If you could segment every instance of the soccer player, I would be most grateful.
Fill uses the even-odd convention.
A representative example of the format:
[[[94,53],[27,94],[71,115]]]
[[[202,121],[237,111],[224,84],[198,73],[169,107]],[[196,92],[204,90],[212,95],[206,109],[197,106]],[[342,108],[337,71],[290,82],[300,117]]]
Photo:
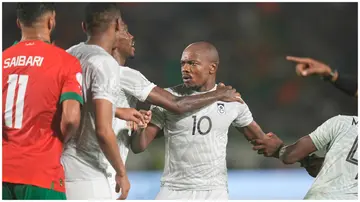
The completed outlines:
[[[358,95],[358,91],[357,78],[352,76],[344,75],[340,75],[338,71],[337,70],[333,70],[327,65],[323,63],[313,59],[309,58],[304,58],[291,56],[287,56],[286,59],[290,61],[292,61],[298,63],[296,66],[296,73],[301,76],[305,77],[313,75],[318,75],[322,77],[325,81],[329,81],[337,88],[341,90],[351,96],[357,97]]]
[[[55,9],[53,3],[17,3],[17,23],[21,30],[22,38],[19,42],[3,52],[2,74],[3,78],[2,91],[2,101],[3,135],[2,150],[3,154],[2,197],[7,200],[22,199],[32,200],[49,199],[55,200],[66,199],[65,194],[64,171],[60,161],[63,145],[77,129],[80,121],[80,106],[83,102],[81,87],[81,67],[78,60],[63,50],[50,44],[50,35],[55,26]]]
[[[312,176],[316,178],[313,184],[304,199],[321,200],[358,200],[358,116],[345,116],[339,115],[329,119],[310,134],[301,138],[293,144],[287,146],[283,145],[279,150],[277,157],[285,164],[292,164],[302,160],[303,165]],[[263,150],[265,155],[269,156],[267,153],[267,146],[276,143],[283,142],[275,135],[272,133],[266,141],[258,140],[253,141],[259,145],[253,146],[254,150]],[[320,158],[308,155],[321,149],[326,149],[325,158]],[[303,162],[305,158],[307,162]]]
[[[190,97],[176,97],[156,86],[138,72],[124,67],[120,67],[116,60],[110,55],[119,38],[128,35],[127,27],[122,20],[119,7],[114,3],[91,3],[87,5],[85,13],[86,17],[83,27],[88,36],[88,41],[71,47],[67,51],[79,59],[83,67],[84,81],[84,94],[85,100],[80,133],[67,144],[62,159],[66,174],[67,189],[66,194],[69,199],[112,199],[113,195],[108,179],[115,178],[117,193],[121,187],[121,194],[120,199],[126,199],[130,187],[124,165],[128,149],[120,145],[129,145],[121,136],[116,137],[113,129],[125,128],[122,122],[119,127],[114,116],[129,121],[129,112],[120,110],[132,109],[134,114],[139,112],[130,107],[135,103],[128,100],[131,96],[141,101],[147,101],[164,106],[177,113],[183,113],[202,107],[220,99],[226,101],[239,101],[241,96],[229,87],[221,87],[216,91],[202,95]],[[121,48],[129,48],[130,52],[134,50],[130,42]],[[102,150],[107,160],[103,157]],[[109,162],[112,167],[108,166]]]
[[[152,119],[145,129],[139,129],[132,139],[131,149],[136,153],[144,151],[160,130],[164,130],[165,142],[165,166],[161,182],[161,187],[156,199],[177,200],[228,200],[226,156],[226,147],[228,139],[228,129],[231,125],[235,126],[238,130],[244,133],[245,137],[249,140],[266,138],[262,130],[254,120],[250,111],[247,105],[236,102],[231,102],[227,103],[219,101],[208,106],[195,111],[181,115],[175,114],[161,107],[156,106],[152,106]],[[219,87],[215,84],[217,68],[218,70],[219,58],[216,48],[211,44],[206,42],[196,42],[186,47],[182,54],[181,61],[181,71],[184,84],[168,89],[168,91],[177,96],[194,95],[213,91]]]

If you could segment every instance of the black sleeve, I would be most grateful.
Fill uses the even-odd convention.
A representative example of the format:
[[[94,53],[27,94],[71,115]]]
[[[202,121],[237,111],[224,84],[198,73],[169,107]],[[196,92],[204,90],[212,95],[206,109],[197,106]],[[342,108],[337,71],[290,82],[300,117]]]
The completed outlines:
[[[357,80],[356,76],[342,75],[339,74],[337,80],[334,82],[331,83],[337,88],[343,91],[351,96],[355,96],[357,92],[358,88],[357,84]]]

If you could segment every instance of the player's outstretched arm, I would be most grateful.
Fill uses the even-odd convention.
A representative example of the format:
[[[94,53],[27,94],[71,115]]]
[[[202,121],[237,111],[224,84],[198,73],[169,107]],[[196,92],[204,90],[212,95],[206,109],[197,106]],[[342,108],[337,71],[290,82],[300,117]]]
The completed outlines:
[[[80,122],[80,113],[81,115],[80,109],[80,105],[79,101],[75,100],[64,100],[62,103],[62,107],[61,124],[60,122],[61,127],[61,131],[63,135],[63,142],[66,143],[76,132],[79,126]]]
[[[116,186],[116,190],[118,193],[121,187],[121,194],[120,198],[126,199],[130,188],[130,184],[129,182],[124,164],[121,158],[119,149],[117,144],[117,140],[114,132],[112,126],[112,104],[110,101],[103,99],[93,99],[94,104],[95,114],[95,122],[96,134],[98,141],[99,145],[105,156],[115,170],[116,174],[115,179],[117,184]]]
[[[161,129],[155,125],[151,123],[149,123],[146,128],[139,128],[133,133],[131,141],[131,148],[132,150],[135,154],[143,152],[148,146],[155,138],[158,133]]]
[[[243,103],[239,93],[234,89],[230,86],[218,85],[217,89],[214,91],[198,95],[179,97],[173,95],[167,91],[163,89],[158,87],[154,87],[147,98],[147,101],[154,105],[162,107],[174,113],[180,114],[188,112],[193,111],[200,108],[219,100],[227,102],[239,102]]]
[[[264,152],[264,156],[268,156],[266,157],[272,156],[278,158],[285,164],[292,164],[300,161],[306,157],[310,154],[316,151],[316,148],[312,141],[310,137],[308,136],[303,137],[293,144],[287,146],[283,144],[283,141],[274,134],[272,133],[268,133],[266,138],[261,139],[257,139],[253,141],[254,144],[253,149],[256,150],[263,150]],[[278,147],[278,149],[275,153],[271,153],[268,148],[273,148],[273,144],[274,145],[280,144],[281,143],[280,147]]]
[[[305,77],[313,75],[317,75],[329,81],[337,88],[341,90],[351,96],[358,97],[358,95],[357,78],[352,76],[346,75],[340,75],[337,71],[333,71],[329,66],[319,61],[309,58],[296,57],[292,56],[287,56],[286,59],[290,61],[295,62],[297,63],[296,67],[296,71],[297,75]]]
[[[251,123],[244,127],[236,127],[237,130],[243,133],[246,139],[251,143],[252,143],[256,140],[265,140],[268,138],[263,131],[259,125],[254,121],[251,122]],[[278,141],[278,142],[273,141],[272,144],[269,143],[266,148],[266,154],[267,156],[271,156],[274,155],[282,145],[283,144],[282,141]],[[261,154],[263,153],[263,150],[258,150],[258,153]]]

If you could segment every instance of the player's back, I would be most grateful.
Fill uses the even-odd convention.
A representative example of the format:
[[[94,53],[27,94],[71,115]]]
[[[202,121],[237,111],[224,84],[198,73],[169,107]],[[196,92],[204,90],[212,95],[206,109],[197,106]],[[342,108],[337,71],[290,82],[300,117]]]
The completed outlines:
[[[3,67],[2,71],[3,77],[2,91],[3,111],[3,181],[9,181],[15,183],[30,183],[42,185],[41,176],[46,175],[53,177],[57,175],[56,180],[62,179],[63,174],[63,170],[59,160],[61,155],[62,147],[60,128],[60,107],[59,103],[61,98],[64,81],[68,75],[70,62],[79,63],[76,59],[62,49],[39,40],[21,42],[7,49],[3,53]]]
[[[326,133],[333,137],[328,145],[327,145],[325,158],[322,167],[309,191],[304,199],[333,199],[331,200],[357,199],[358,191],[358,154],[357,150],[358,142],[358,129],[357,125],[358,121],[358,117],[354,116],[337,116],[329,119],[328,126]]]

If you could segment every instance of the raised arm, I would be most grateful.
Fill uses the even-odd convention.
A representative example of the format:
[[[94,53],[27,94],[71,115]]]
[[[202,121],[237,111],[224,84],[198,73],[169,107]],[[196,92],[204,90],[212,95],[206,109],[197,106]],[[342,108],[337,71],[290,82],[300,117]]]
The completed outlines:
[[[296,73],[300,76],[306,77],[308,76],[317,75],[323,78],[324,80],[329,81],[337,88],[341,90],[351,96],[358,97],[358,91],[357,78],[356,76],[339,74],[339,71],[333,70],[327,65],[319,61],[309,58],[296,57],[292,56],[287,56],[286,59],[293,62],[297,62],[296,69]]]
[[[159,87],[155,87],[150,93],[147,99],[147,101],[154,105],[162,107],[174,113],[180,114],[188,112],[193,111],[200,108],[210,104],[218,100],[221,100],[226,102],[230,102],[234,101],[243,102],[241,98],[239,93],[235,92],[237,91],[230,86],[218,85],[217,90],[210,92],[198,95],[178,97]]]

